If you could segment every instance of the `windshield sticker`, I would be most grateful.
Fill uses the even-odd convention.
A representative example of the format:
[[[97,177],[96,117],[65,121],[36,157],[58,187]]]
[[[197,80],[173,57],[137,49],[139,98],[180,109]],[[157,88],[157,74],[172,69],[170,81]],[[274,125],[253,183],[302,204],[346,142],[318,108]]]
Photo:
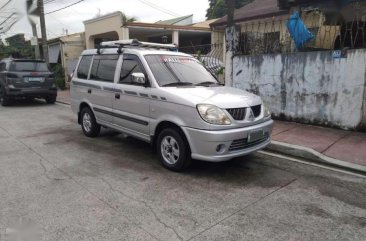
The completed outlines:
[[[162,57],[162,61],[165,63],[193,63],[198,61],[192,58],[182,57]]]

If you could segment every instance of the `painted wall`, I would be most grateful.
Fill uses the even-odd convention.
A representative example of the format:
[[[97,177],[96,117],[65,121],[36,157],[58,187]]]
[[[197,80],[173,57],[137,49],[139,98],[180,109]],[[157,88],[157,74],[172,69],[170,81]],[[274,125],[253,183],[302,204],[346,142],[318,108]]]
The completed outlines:
[[[64,36],[60,38],[62,47],[61,51],[62,59],[61,57],[62,64],[65,70],[65,77],[73,72],[75,68],[79,58],[83,50],[85,50],[86,45],[85,40],[85,35],[84,33],[80,33],[78,34],[74,34],[66,36]]]
[[[108,37],[108,34],[119,37],[116,39],[127,39],[126,32],[121,26],[123,25],[122,20],[122,12],[116,12],[105,15],[92,19],[84,21],[85,33],[86,44],[86,48],[94,48],[94,39],[96,36],[100,36],[107,35],[103,37]]]
[[[319,52],[312,52],[288,54],[261,55],[255,56],[235,56],[233,59],[233,86],[245,90],[259,94],[269,105],[274,116],[289,120],[293,120],[305,123],[310,123],[331,126],[335,126],[346,129],[354,129],[361,126],[366,116],[363,110],[366,99],[364,97],[366,69],[366,50],[349,50],[347,58],[337,59],[333,59],[331,51]]]

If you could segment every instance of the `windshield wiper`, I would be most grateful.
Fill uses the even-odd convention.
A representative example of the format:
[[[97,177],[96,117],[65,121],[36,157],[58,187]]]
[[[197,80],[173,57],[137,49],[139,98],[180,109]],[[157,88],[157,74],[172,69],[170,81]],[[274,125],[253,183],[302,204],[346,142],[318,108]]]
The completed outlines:
[[[210,81],[205,81],[207,82],[202,82],[195,85],[198,86],[204,86],[217,85],[221,85],[218,83]]]
[[[163,85],[163,87],[167,87],[182,86],[186,86],[193,85],[193,83],[187,82],[173,82],[175,83],[171,83]]]

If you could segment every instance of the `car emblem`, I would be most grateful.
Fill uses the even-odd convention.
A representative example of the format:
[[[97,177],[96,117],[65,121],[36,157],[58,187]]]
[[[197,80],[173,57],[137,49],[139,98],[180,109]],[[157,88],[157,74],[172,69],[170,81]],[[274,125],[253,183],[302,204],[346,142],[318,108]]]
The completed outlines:
[[[249,115],[248,120],[250,121],[254,121],[255,119],[254,113],[253,112],[251,108],[249,110]]]

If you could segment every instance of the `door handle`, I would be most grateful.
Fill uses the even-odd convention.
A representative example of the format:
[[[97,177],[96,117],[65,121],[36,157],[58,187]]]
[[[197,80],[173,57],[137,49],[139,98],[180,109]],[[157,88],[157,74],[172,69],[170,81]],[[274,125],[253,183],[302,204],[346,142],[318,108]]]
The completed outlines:
[[[115,99],[120,99],[120,94],[119,93],[115,93]]]
[[[92,93],[92,90],[90,89],[89,88],[87,92],[90,94]]]

